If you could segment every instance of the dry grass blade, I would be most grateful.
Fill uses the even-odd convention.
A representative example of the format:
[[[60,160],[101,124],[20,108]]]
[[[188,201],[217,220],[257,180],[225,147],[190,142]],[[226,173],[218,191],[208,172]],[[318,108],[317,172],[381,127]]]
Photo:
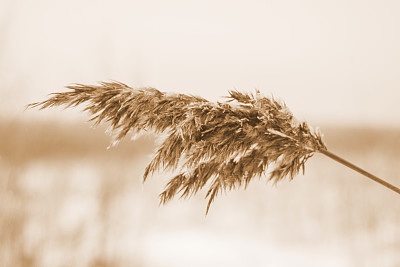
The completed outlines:
[[[53,94],[45,101],[31,104],[27,107],[37,107],[41,109],[62,105],[67,107],[85,104],[85,111],[89,112],[95,124],[109,121],[114,145],[129,133],[134,134],[150,130],[157,133],[166,132],[168,136],[159,147],[157,152],[145,171],[144,180],[153,173],[161,169],[179,169],[179,174],[170,180],[165,189],[160,195],[161,203],[165,203],[177,195],[189,197],[208,185],[207,199],[208,197],[207,213],[215,197],[223,190],[230,190],[243,185],[245,186],[255,177],[260,177],[270,170],[269,179],[276,182],[286,177],[293,179],[304,168],[306,161],[316,152],[327,150],[319,132],[314,131],[304,122],[298,123],[285,105],[275,99],[262,96],[259,91],[249,94],[230,90],[227,101],[214,103],[200,97],[182,94],[168,94],[153,88],[134,89],[122,83],[116,82],[104,82],[96,86],[90,86],[79,84],[67,87],[70,91]]]

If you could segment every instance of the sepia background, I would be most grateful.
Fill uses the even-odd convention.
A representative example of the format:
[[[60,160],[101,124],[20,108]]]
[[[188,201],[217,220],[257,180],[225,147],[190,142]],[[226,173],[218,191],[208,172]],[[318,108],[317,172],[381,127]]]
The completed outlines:
[[[263,179],[253,181],[248,188],[220,195],[206,217],[204,192],[189,200],[176,199],[165,206],[160,206],[158,197],[171,173],[158,173],[142,185],[141,176],[156,146],[152,135],[144,136],[135,141],[126,140],[114,148],[107,150],[111,138],[104,134],[106,126],[92,129],[87,114],[80,113],[79,109],[25,110],[26,104],[44,99],[48,93],[62,91],[67,84],[116,80],[135,87],[151,86],[162,90],[200,95],[212,100],[221,100],[229,89],[251,91],[256,89],[285,101],[296,117],[320,128],[330,150],[400,187],[400,113],[399,109],[400,91],[400,2],[393,0],[359,0],[318,1],[314,0],[216,1],[98,1],[0,0],[0,266],[341,266],[400,266],[400,199],[398,195],[321,155],[316,155],[308,161],[305,175],[274,185]]]

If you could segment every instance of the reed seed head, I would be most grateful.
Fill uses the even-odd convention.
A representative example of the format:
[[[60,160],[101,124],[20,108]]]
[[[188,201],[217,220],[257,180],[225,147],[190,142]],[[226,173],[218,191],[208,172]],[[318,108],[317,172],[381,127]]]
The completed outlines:
[[[229,91],[226,101],[214,103],[197,96],[165,93],[153,88],[144,88],[134,89],[122,83],[116,82],[103,82],[98,85],[87,85],[79,84],[67,86],[70,91],[52,94],[47,100],[27,105],[43,109],[55,106],[73,107],[85,104],[84,110],[90,113],[92,121],[96,124],[108,122],[113,136],[112,145],[116,144],[127,135],[150,131],[167,134],[145,171],[143,179],[145,180],[153,173],[160,170],[178,170],[178,174],[171,178],[165,189],[160,195],[162,205],[177,195],[189,197],[195,194],[204,187],[208,187],[206,195],[208,199],[207,214],[214,199],[221,191],[234,189],[241,186],[246,186],[255,177],[261,177],[269,170],[269,179],[277,182],[286,177],[293,179],[301,169],[304,173],[305,162],[316,152],[326,147],[318,131],[314,131],[304,122],[297,122],[285,104],[271,97],[264,97],[258,90],[254,94],[235,91]]]

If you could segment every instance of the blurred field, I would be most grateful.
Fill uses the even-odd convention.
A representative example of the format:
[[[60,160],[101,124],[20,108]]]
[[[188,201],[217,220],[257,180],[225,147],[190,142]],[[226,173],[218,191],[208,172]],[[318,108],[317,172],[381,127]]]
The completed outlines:
[[[400,266],[400,196],[321,155],[317,155],[309,160],[305,176],[300,175],[291,182],[284,181],[275,186],[263,179],[252,182],[247,189],[228,193],[218,197],[209,214],[205,217],[206,202],[203,194],[188,200],[174,200],[166,206],[158,206],[158,196],[170,174],[157,174],[142,186],[141,177],[154,149],[152,137],[142,137],[135,141],[126,140],[118,146],[107,150],[109,139],[102,128],[92,130],[86,123],[27,122],[1,120],[0,128],[0,266],[250,266]],[[400,187],[400,130],[355,128],[341,129],[331,127],[321,127],[329,148],[334,152],[394,184]]]

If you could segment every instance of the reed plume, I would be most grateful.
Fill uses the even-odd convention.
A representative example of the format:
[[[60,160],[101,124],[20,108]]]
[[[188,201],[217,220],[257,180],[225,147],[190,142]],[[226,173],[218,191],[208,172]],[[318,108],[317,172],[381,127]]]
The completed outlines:
[[[297,122],[284,103],[272,98],[264,97],[258,90],[253,94],[230,90],[226,101],[213,103],[199,96],[166,93],[153,88],[134,89],[122,83],[116,82],[103,82],[98,85],[87,85],[79,84],[67,86],[70,91],[52,94],[46,101],[29,104],[28,107],[38,107],[42,109],[58,106],[72,107],[85,104],[84,110],[90,113],[92,121],[96,124],[108,122],[112,136],[112,145],[116,144],[128,134],[138,134],[148,131],[167,134],[145,171],[143,178],[144,181],[155,172],[161,170],[178,170],[178,174],[171,178],[160,196],[160,202],[164,204],[175,196],[190,197],[203,188],[208,187],[206,195],[208,201],[206,213],[208,213],[211,204],[221,191],[234,189],[241,186],[246,187],[253,178],[268,175],[268,179],[277,182],[287,177],[292,180],[301,170],[304,174],[306,162],[315,152],[319,152],[351,168],[399,193],[400,189],[374,176],[328,151],[319,132],[311,129],[306,122]]]

